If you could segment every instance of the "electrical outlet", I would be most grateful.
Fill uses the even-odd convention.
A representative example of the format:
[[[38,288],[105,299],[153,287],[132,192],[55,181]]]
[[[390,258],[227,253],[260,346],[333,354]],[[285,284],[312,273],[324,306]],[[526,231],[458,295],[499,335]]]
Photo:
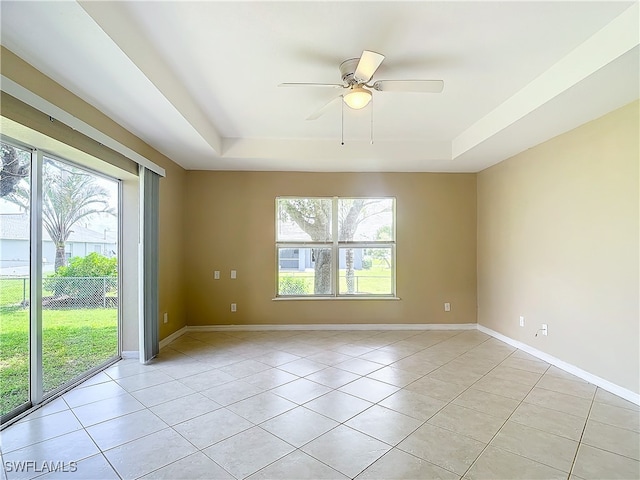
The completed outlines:
[[[236,312],[237,310],[237,308],[236,303],[231,303],[231,312]]]
[[[524,316],[520,316],[519,319],[519,323],[520,327],[524,327],[525,323],[525,318]]]
[[[214,278],[215,280],[219,280],[220,278],[220,271],[216,271],[218,270],[214,271]]]
[[[448,303],[444,303],[444,311],[449,312],[451,309],[451,304],[447,302]]]
[[[237,274],[236,270],[231,270],[231,274],[230,275],[231,279],[235,279],[237,278]]]
[[[169,313],[165,312],[163,318],[164,325],[165,324],[169,323],[168,322],[168,314]]]

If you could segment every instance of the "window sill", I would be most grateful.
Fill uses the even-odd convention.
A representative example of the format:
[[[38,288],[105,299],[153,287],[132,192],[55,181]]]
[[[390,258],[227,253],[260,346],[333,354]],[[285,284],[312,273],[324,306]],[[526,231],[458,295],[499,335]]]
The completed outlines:
[[[373,300],[380,301],[378,300],[394,301],[401,300],[401,298],[396,296],[366,296],[361,296],[290,296],[284,296],[276,297],[272,298],[272,301],[296,301],[300,300],[305,301],[314,301],[321,300],[319,301],[336,300],[345,300],[349,301],[354,300]]]

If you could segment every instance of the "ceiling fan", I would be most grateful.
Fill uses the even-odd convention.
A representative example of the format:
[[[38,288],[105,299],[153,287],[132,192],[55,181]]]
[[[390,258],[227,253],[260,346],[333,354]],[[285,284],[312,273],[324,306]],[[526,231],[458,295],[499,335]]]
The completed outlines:
[[[347,59],[339,65],[343,84],[305,83],[281,83],[279,87],[317,87],[334,88],[343,90],[326,104],[308,117],[307,120],[315,120],[325,113],[326,109],[338,98],[342,97],[345,104],[352,109],[361,109],[368,105],[372,98],[372,90],[383,92],[389,91],[398,92],[433,93],[441,93],[445,83],[441,80],[379,80],[369,84],[373,76],[384,60],[384,55],[372,51],[364,50],[360,58]]]

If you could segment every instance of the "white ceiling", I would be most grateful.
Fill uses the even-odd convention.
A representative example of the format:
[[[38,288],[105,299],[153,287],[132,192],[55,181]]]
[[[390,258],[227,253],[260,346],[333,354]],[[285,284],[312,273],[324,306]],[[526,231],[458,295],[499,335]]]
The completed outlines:
[[[4,46],[187,169],[341,171],[477,171],[639,98],[638,2],[595,1],[541,2],[201,2],[17,2],[1,1],[1,41]],[[339,64],[347,58],[359,57],[364,48],[382,53],[387,57],[373,79],[443,79],[446,85],[442,94],[373,93],[373,145],[370,141],[371,109],[344,111],[344,147],[341,143],[341,104],[335,101],[323,117],[313,122],[304,119],[335,94],[331,89],[277,88],[281,82],[340,83]]]

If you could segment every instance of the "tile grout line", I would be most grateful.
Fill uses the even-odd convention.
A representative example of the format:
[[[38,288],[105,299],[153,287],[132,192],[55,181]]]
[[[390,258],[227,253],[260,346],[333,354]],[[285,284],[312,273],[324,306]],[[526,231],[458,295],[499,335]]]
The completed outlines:
[[[302,450],[303,447],[314,441],[318,438],[330,432],[343,425],[344,424],[340,423],[327,431],[310,440],[299,447],[297,447],[286,440],[273,433],[268,431],[261,426],[261,424],[255,426],[260,428],[267,433],[273,435],[277,438],[290,445],[295,448],[294,450],[278,458],[271,462],[267,465],[252,473],[247,477],[249,477],[268,467],[283,458],[295,452],[299,452],[310,457],[337,472],[347,477],[347,475],[333,467],[329,465],[325,462]]]
[[[568,477],[570,479],[573,473],[579,452],[583,444],[582,440],[588,424],[591,413],[594,403],[596,394],[599,387],[597,387],[593,394],[586,419],[581,433],[578,442],[578,447],[574,455]]]
[[[518,404],[518,405],[511,413],[492,437],[479,454],[460,478],[464,478],[477,462],[491,444],[491,443],[504,427],[509,420],[513,415],[517,409],[524,401],[524,400],[528,395],[533,390],[543,377],[544,373],[543,373],[530,389],[529,391]],[[500,365],[503,362],[499,362],[501,363],[497,365],[486,374],[481,378],[483,378]],[[511,357],[515,351],[518,351],[517,347],[507,358]],[[549,365],[545,371],[545,373],[550,367]],[[534,461],[526,457],[519,455],[530,460]],[[472,384],[467,390],[473,386]],[[459,396],[462,395],[463,391]],[[496,446],[492,448],[497,448]],[[476,381],[474,384],[478,382]],[[512,453],[514,452],[509,452]],[[536,462],[539,463],[541,462]]]
[[[417,430],[423,426],[428,424],[428,421],[434,417],[445,408],[453,403],[453,401],[468,390],[476,383],[482,378],[499,366],[504,360],[502,362],[498,363],[479,379],[474,382],[468,387],[461,392],[448,402],[444,402],[443,406],[437,410],[430,416],[418,427],[410,434],[408,435],[402,440],[396,445],[398,445],[412,434]],[[462,353],[445,363],[441,365],[432,371],[425,374],[418,379],[413,382],[411,382],[401,389],[401,390],[414,383],[426,377],[431,373],[441,368],[459,358],[462,357],[468,353],[491,339],[490,336],[483,341]],[[456,475],[458,475],[458,473],[441,466],[428,461],[424,459],[399,448],[397,449],[408,454],[423,461],[427,462],[438,467],[451,472]],[[465,435],[458,433],[460,432],[455,432],[444,427],[439,427],[441,426],[433,425],[435,426],[456,434],[464,436],[468,438],[472,438]],[[425,348],[425,349],[418,351],[420,352],[428,349],[440,343],[447,341],[448,339],[442,341]],[[458,335],[465,332],[460,332],[460,334],[454,335],[449,338],[453,338]],[[436,398],[425,395],[436,400],[442,401]],[[513,352],[510,353],[505,359],[510,357]],[[392,450],[398,446],[392,446]],[[481,452],[478,458],[483,453]],[[463,475],[459,478],[461,478],[465,475]]]
[[[579,449],[582,444],[582,438],[587,425],[588,421],[594,401],[596,392],[598,387],[597,386],[591,399],[591,402],[589,410],[585,419],[585,423],[584,423],[582,432],[579,440],[572,440],[578,444],[574,458],[572,462],[571,468],[567,478],[571,478],[570,477],[572,473]],[[464,477],[477,461],[488,447],[494,439],[497,436],[504,426],[509,420],[517,408],[524,403],[524,401],[528,395],[528,394],[519,402],[518,406],[511,414],[492,438],[480,454],[475,460],[463,476]],[[536,383],[532,386],[528,393],[531,393],[536,387],[541,380],[551,367],[550,364],[545,371],[540,377]],[[514,454],[527,459],[547,466],[554,469],[558,470],[557,468],[552,466],[529,458],[523,455],[513,452],[509,452]],[[528,427],[530,428],[557,436],[563,438],[568,438],[561,435],[559,435],[539,429],[535,427]],[[537,387],[545,390],[557,393],[563,393],[561,392],[557,392],[554,390],[545,389],[544,387]],[[567,415],[572,415],[564,412],[552,409],[551,410]],[[578,398],[585,398],[581,397],[571,394],[566,394]],[[516,348],[514,352],[520,350]],[[497,364],[495,368],[496,368],[501,364]],[[499,448],[498,446],[493,448]],[[508,358],[514,353],[512,353]],[[460,395],[462,395],[463,391]],[[547,407],[542,407],[545,408]],[[568,439],[571,440],[573,439]],[[611,452],[614,453],[616,452]]]
[[[428,424],[428,421],[434,417],[445,408],[453,403],[457,398],[470,389],[473,385],[479,381],[496,368],[514,353],[512,351],[507,357],[497,364],[486,373],[477,380],[470,385],[448,402],[445,402],[444,405],[435,412],[410,434],[405,437],[401,442],[398,442],[398,445],[414,432],[423,426]],[[491,338],[490,336],[483,341],[462,353],[445,363],[433,370],[432,372],[437,370],[454,361],[457,359],[462,357],[471,351],[490,340]],[[404,450],[398,448],[399,450],[408,454],[414,457],[432,464],[451,472],[456,475],[458,475],[458,473],[424,459]],[[465,435],[458,433],[460,432],[455,432],[444,427],[432,425],[455,434],[461,435],[468,438],[472,438]],[[428,376],[431,372],[427,373],[418,379],[406,385],[403,389],[407,386],[412,384]],[[480,457],[486,448],[486,445],[476,459]],[[469,469],[466,470],[464,474],[459,477],[462,478],[465,476]],[[432,345],[436,345],[443,342],[439,342]],[[456,335],[449,338],[453,338],[458,335]],[[426,350],[431,347],[428,347],[423,350]],[[392,449],[397,447],[398,446],[393,446]],[[473,465],[474,461],[469,468]],[[469,410],[477,411],[473,409]],[[434,397],[428,397],[431,398],[436,398]],[[518,350],[516,349],[514,352]]]
[[[85,427],[76,414],[73,407],[72,408],[64,397],[59,397],[64,401],[72,415],[74,416],[81,427],[82,428],[75,431],[79,431],[82,430],[87,436],[97,449],[98,453],[83,458],[77,461],[78,464],[81,461],[85,460],[94,456],[100,455],[107,463],[115,474],[121,479],[123,478],[119,473],[104,454],[104,452],[96,442],[94,438],[90,434],[87,430],[87,427]],[[78,405],[76,408],[80,407],[85,405]],[[34,478],[39,478],[37,477],[31,477]]]
[[[75,411],[69,404],[66,399],[63,398],[63,401],[68,405],[69,409],[76,419],[81,426],[83,431],[99,451],[99,455],[101,455],[109,465],[114,473],[121,479],[123,478],[119,473],[114,467],[104,454],[103,450],[97,444],[94,438],[90,434],[87,429],[77,416]]]

